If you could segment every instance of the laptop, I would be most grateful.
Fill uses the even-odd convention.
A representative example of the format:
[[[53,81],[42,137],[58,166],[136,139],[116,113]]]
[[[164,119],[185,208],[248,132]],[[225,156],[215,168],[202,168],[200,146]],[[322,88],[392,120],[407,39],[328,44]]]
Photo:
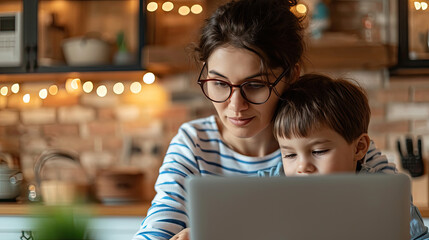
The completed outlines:
[[[190,177],[185,180],[188,193],[188,200],[187,204],[190,221],[191,240],[308,240],[320,239],[339,240],[378,240],[382,239],[397,240],[410,239],[409,231],[410,211],[410,181],[408,176],[401,174],[394,175],[382,174],[361,175],[350,174],[298,177],[276,177],[270,178],[248,177]]]

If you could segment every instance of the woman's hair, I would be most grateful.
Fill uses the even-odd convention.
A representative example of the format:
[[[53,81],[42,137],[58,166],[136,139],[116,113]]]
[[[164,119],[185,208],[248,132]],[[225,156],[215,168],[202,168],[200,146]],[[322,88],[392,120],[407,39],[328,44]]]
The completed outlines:
[[[274,135],[278,138],[305,137],[312,131],[324,126],[329,127],[341,135],[349,143],[356,139],[363,133],[367,133],[370,117],[370,110],[367,97],[365,91],[359,86],[345,79],[333,79],[323,75],[315,74],[307,74],[291,85],[282,95],[274,117]]]
[[[297,4],[297,0],[241,0],[237,1],[232,1],[221,6],[207,19],[202,29],[199,45],[195,49],[197,57],[200,61],[206,62],[215,49],[219,47],[228,45],[239,48],[244,48],[257,54],[261,59],[263,71],[280,67],[286,70],[286,78],[291,77],[294,72],[296,64],[300,62],[304,51],[303,28],[301,19],[291,12],[291,8]]]

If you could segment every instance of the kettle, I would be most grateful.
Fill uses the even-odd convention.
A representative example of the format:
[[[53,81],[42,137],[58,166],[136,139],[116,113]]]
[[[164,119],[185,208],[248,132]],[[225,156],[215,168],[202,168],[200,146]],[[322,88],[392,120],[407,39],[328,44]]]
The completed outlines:
[[[0,153],[0,200],[15,200],[20,195],[21,191],[21,187],[23,179],[23,175],[20,170],[8,167],[12,160],[10,155],[4,153]]]

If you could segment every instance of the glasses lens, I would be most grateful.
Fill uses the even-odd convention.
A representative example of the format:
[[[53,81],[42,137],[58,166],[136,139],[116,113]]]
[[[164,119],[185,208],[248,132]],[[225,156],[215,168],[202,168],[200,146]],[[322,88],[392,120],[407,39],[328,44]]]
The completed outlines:
[[[244,96],[249,102],[256,103],[256,104],[265,102],[269,97],[270,95],[270,89],[268,85],[264,82],[256,81],[251,81],[244,83],[241,88]]]
[[[230,95],[231,91],[231,87],[225,82],[216,80],[210,80],[205,82],[204,81],[203,88],[204,94],[210,99],[213,101],[219,102],[226,101]]]

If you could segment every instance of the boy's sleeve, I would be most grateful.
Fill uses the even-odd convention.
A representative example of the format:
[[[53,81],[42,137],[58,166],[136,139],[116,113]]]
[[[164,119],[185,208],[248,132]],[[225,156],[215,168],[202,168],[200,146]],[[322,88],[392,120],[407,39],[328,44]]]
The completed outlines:
[[[261,170],[257,172],[258,177],[269,177],[280,176],[284,176],[285,174],[284,175],[283,165],[281,161],[277,164],[277,165],[271,168],[265,170]]]
[[[411,239],[414,240],[429,240],[429,236],[428,229],[424,224],[423,220],[419,211],[418,208],[411,204],[410,213],[410,219],[411,217],[410,226],[410,231]]]

